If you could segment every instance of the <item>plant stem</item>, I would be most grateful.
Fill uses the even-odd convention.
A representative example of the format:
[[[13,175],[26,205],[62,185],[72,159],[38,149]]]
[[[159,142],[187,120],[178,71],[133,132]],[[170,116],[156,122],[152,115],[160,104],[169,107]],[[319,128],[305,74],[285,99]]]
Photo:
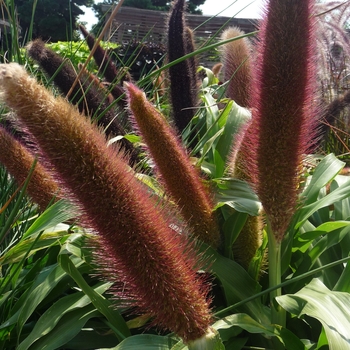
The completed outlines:
[[[268,239],[268,248],[269,270],[269,287],[273,288],[281,284],[281,242],[276,239],[270,226],[269,221],[267,225]],[[276,302],[275,297],[282,295],[281,289],[280,287],[270,292],[271,321],[271,323],[279,325],[285,328],[286,322],[286,317],[285,310]]]

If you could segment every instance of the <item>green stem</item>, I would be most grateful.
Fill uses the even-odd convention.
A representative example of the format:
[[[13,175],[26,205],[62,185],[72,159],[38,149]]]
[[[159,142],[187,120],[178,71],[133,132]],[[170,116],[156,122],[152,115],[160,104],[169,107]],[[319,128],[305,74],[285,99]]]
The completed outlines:
[[[267,226],[268,238],[268,249],[269,271],[269,287],[274,288],[281,284],[281,242],[277,241],[275,237],[271,228],[269,222]],[[275,297],[282,295],[281,288],[279,287],[270,292],[271,321],[271,323],[279,325],[285,328],[286,322],[286,314],[284,309],[276,302]]]

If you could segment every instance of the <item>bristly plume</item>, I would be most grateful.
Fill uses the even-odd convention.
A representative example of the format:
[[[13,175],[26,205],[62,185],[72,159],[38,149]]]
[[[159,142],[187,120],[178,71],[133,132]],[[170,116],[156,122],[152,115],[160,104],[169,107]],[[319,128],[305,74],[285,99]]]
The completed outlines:
[[[155,109],[153,105],[147,100],[145,93],[130,83],[125,83],[127,91],[129,107],[144,140],[156,164],[158,170],[165,185],[166,189],[177,204],[182,215],[194,235],[215,248],[218,246],[220,239],[219,228],[213,210],[214,205],[209,193],[209,189],[205,187],[200,177],[198,171],[193,167],[185,150],[181,145],[175,133],[171,128],[161,113]]]
[[[251,103],[253,118],[252,126],[245,135],[246,141],[255,147],[248,149],[246,156],[247,162],[251,162],[254,176],[254,185],[277,241],[281,241],[289,224],[297,205],[299,176],[302,159],[302,155],[309,150],[315,134],[315,103],[313,94],[315,90],[315,71],[314,66],[315,40],[313,36],[314,19],[313,14],[313,1],[299,0],[270,0],[268,8],[268,14],[262,22],[258,46],[258,54],[253,86]]]
[[[95,61],[99,68],[99,69],[108,82],[112,84],[111,92],[116,100],[121,99],[121,101],[125,106],[124,92],[120,84],[122,84],[124,80],[129,80],[129,76],[124,74],[120,78],[120,80],[117,85],[118,76],[118,72],[116,66],[109,56],[107,52],[99,45],[98,45],[93,55]],[[94,47],[95,43],[95,38],[86,30],[84,26],[80,25],[79,27],[81,31],[85,38],[90,50]]]
[[[197,103],[197,97],[199,93],[199,82],[197,74],[197,70],[198,64],[196,55],[186,60],[188,68],[189,77],[192,84],[191,90],[194,107]],[[195,51],[195,43],[194,34],[192,30],[187,25],[185,28],[184,34],[185,50],[186,54],[191,53]]]
[[[193,69],[196,69],[190,66],[193,60],[186,59],[174,65],[169,68],[170,86],[170,93],[172,105],[173,118],[177,128],[180,133],[185,129],[194,115],[194,108],[197,103],[197,90],[193,91]],[[170,12],[170,16],[168,26],[168,59],[170,63],[191,52],[186,51],[190,48],[189,40],[192,40],[186,27],[184,14],[185,0],[175,0]]]
[[[214,75],[214,76],[218,78],[220,73],[221,73],[222,69],[222,65],[223,66],[221,62],[217,63],[211,68],[211,69]]]
[[[105,95],[101,95],[101,92],[95,84],[88,79],[79,81],[74,88],[72,94],[72,103],[78,104],[79,110],[87,115],[93,116],[97,119],[97,123],[104,128],[106,135],[113,136],[125,135],[126,133],[123,127],[115,115],[114,111],[108,108],[108,104]],[[77,75],[70,62],[66,61],[52,50],[46,47],[42,40],[38,39],[26,45],[29,56],[36,60],[49,76],[54,78],[54,82],[64,94],[68,93],[75,80]],[[132,144],[124,138],[120,140],[121,145],[130,156],[130,161],[135,164],[137,157],[137,153]]]
[[[49,77],[54,77],[54,81],[56,85],[65,96],[68,93],[77,75],[71,63],[63,58],[47,47],[41,39],[36,39],[28,44],[26,48],[29,56],[36,61]],[[95,103],[91,106],[90,98],[84,98],[85,94],[83,87],[83,83],[80,81],[75,87],[71,95],[71,102],[78,105],[79,111],[88,114],[93,114],[98,108],[98,103],[95,107]],[[95,102],[95,98],[91,100]]]
[[[145,186],[137,180],[121,154],[116,152],[114,148],[106,146],[106,139],[93,125],[62,98],[56,98],[27,74],[23,68],[17,64],[0,65],[0,88],[2,92],[1,98],[10,107],[16,110],[17,114],[36,138],[44,154],[53,165],[65,186],[71,193],[82,213],[81,222],[98,233],[109,275],[117,282],[125,283],[128,298],[143,312],[152,316],[154,324],[161,328],[174,332],[187,342],[204,336],[211,322],[211,317],[206,296],[207,287],[195,274],[199,261],[185,239],[185,235],[178,235],[168,226],[172,223],[163,212],[157,209]]]
[[[35,160],[35,156],[10,134],[4,128],[0,127],[0,162],[5,166],[8,171],[15,179],[20,186],[26,179]],[[41,210],[45,210],[54,199],[58,199],[59,192],[59,188],[57,184],[51,176],[39,162],[37,162],[31,179],[27,188],[28,193],[32,198],[34,202],[38,204]]]
[[[263,233],[263,224],[262,215],[257,216],[248,216],[247,220],[239,235],[233,245],[234,260],[244,267],[245,269],[249,271],[249,266],[257,251],[262,244]],[[251,176],[252,170],[249,163],[247,162],[246,155],[254,145],[249,145],[244,137],[246,132],[252,127],[252,121],[249,121],[242,127],[232,147],[233,151],[229,160],[228,167],[228,175],[241,181],[251,182]],[[257,279],[260,276],[254,275],[253,278]]]
[[[223,65],[223,75],[224,81],[228,83],[226,91],[226,95],[242,107],[249,107],[251,87],[252,72],[251,71],[251,49],[249,40],[246,37],[241,39],[232,41],[221,46],[221,53]],[[244,35],[244,32],[235,27],[230,27],[223,32],[221,38],[223,41],[228,39],[238,37]]]

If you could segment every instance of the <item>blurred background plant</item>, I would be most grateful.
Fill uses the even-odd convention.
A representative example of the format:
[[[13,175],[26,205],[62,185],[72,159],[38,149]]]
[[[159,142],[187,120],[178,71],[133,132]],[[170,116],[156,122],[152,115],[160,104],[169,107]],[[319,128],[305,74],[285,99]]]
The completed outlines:
[[[349,61],[350,54],[349,25],[348,21],[349,15],[349,6],[347,2],[332,1],[317,4],[317,16],[319,29],[317,41],[318,47],[318,78],[320,86],[319,92],[324,112],[322,120],[322,128],[323,134],[321,151],[327,153],[332,152],[337,155],[349,165],[350,140],[349,135]]]

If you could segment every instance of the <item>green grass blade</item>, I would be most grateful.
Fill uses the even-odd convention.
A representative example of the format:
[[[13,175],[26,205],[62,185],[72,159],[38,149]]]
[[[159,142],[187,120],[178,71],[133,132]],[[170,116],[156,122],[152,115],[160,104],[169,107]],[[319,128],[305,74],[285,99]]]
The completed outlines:
[[[28,229],[23,236],[23,238],[27,238],[27,237],[36,235],[40,232],[53,227],[63,222],[66,222],[77,217],[77,213],[73,205],[66,201],[60,200],[51,206],[42,213]]]
[[[213,180],[217,188],[215,189],[216,195],[216,203],[217,201],[216,209],[226,204],[232,208],[240,212],[246,213],[252,216],[258,216],[261,208],[261,204],[258,199],[258,198],[251,188],[246,182],[239,180],[231,178],[222,178],[218,179]]]
[[[17,350],[21,350],[28,349],[33,343],[39,339],[52,331],[65,314],[69,314],[70,316],[75,317],[72,311],[81,309],[91,303],[91,299],[82,292],[78,292],[61,298],[56,303],[46,310],[36,323],[32,331],[28,337],[18,346]],[[96,292],[102,294],[111,287],[111,283],[105,283],[105,284],[96,286],[92,289]]]
[[[66,275],[65,271],[58,265],[56,264],[42,270],[36,278],[31,286],[24,295],[24,298],[20,298],[18,302],[20,306],[17,312],[10,317],[7,321],[0,325],[0,329],[8,327],[16,323],[18,337],[19,336],[24,325],[29,318],[35,311],[38,306],[53,289],[57,284]]]
[[[342,292],[332,291],[325,287],[320,280],[314,279],[305,287],[295,294],[290,294],[277,297],[277,302],[287,311],[294,315],[301,317],[305,315],[315,318],[321,322],[327,336],[330,350],[348,349],[350,341],[350,294]]]
[[[224,129],[223,133],[219,140],[216,147],[216,155],[215,159],[216,169],[216,177],[220,177],[224,176],[224,171],[227,164],[228,158],[231,151],[234,140],[241,128],[251,117],[250,111],[240,106],[233,102],[235,101],[230,101],[227,105],[222,113],[221,118],[225,120]]]
[[[16,263],[20,262],[20,261],[29,257],[37,252],[37,251],[48,248],[54,245],[63,244],[65,240],[69,237],[68,231],[60,231],[58,232],[53,232],[43,233],[39,238],[38,236],[29,238],[21,241],[8,251],[4,256],[0,258],[0,265],[4,265]]]
[[[313,174],[310,182],[301,195],[301,199],[305,199],[303,204],[307,205],[313,203],[317,201],[320,190],[330,182],[340,171],[344,167],[345,163],[338,160],[333,154],[328,154],[317,166]]]
[[[297,223],[295,226],[295,230],[302,226],[311,215],[320,209],[334,204],[335,202],[343,200],[350,197],[350,179],[348,181],[329,194],[322,198],[312,203],[301,208],[297,215],[298,215]]]
[[[26,191],[26,189],[33,174],[37,161],[38,160],[35,160],[24,183],[18,196],[16,200],[16,202],[3,227],[0,232],[0,242],[2,242],[5,236],[14,222],[16,217],[21,209],[22,201],[25,195]]]
[[[146,334],[137,335],[127,338],[116,347],[108,350],[135,350],[137,349],[148,350],[171,350],[173,346],[177,342],[175,340],[169,337],[164,337],[156,335]],[[106,350],[108,349],[99,349],[102,350]]]
[[[26,322],[39,305],[49,293],[66,274],[64,270],[57,264],[50,272],[45,280],[34,288],[28,296],[28,297],[20,312],[18,319],[17,326],[18,330],[18,334],[20,334],[23,327]]]
[[[112,304],[100,294],[93,290],[88,284],[78,270],[69,257],[65,254],[60,254],[58,258],[59,263],[62,268],[74,279],[77,284],[91,300],[94,306],[104,315],[114,328],[112,329],[117,330],[116,335],[120,341],[126,338],[131,335],[130,331],[127,326],[125,321],[118,311],[111,308]]]
[[[42,350],[61,349],[65,349],[65,344],[76,336],[84,326],[89,319],[100,316],[100,313],[91,304],[80,309],[76,310],[72,313],[69,313],[63,316],[59,323],[51,332],[34,343],[30,348],[30,350]]]
[[[334,205],[334,209],[333,216],[334,220],[340,220],[349,219],[350,217],[350,198],[346,198],[346,199],[339,201],[335,202]],[[332,182],[330,187],[330,191],[332,192],[343,185],[344,184],[349,180],[348,176],[337,175],[335,178]]]
[[[301,350],[305,350],[306,348],[298,337],[291,332],[285,328],[281,327],[277,325],[265,324],[258,322],[252,318],[248,315],[244,314],[236,314],[225,317],[224,319],[220,320],[212,326],[219,331],[224,329],[228,329],[232,327],[239,327],[245,330],[250,333],[255,333],[262,334],[267,337],[276,337],[283,344],[285,349]]]
[[[211,258],[209,263],[211,272],[220,280],[228,305],[233,305],[245,299],[250,296],[254,296],[260,292],[261,286],[252,278],[250,276],[245,269],[235,262],[224,257],[212,249],[203,244],[202,249],[207,256]],[[242,310],[261,322],[269,323],[269,319],[261,302],[257,298],[244,304],[241,304],[238,310]]]
[[[350,293],[350,264],[348,263],[347,263],[337,283],[333,289],[335,291],[345,292]]]
[[[233,244],[239,235],[241,231],[245,224],[248,217],[248,214],[236,211],[234,211],[225,221],[223,226],[224,238],[224,256],[228,258],[233,259],[234,257],[232,248]]]

